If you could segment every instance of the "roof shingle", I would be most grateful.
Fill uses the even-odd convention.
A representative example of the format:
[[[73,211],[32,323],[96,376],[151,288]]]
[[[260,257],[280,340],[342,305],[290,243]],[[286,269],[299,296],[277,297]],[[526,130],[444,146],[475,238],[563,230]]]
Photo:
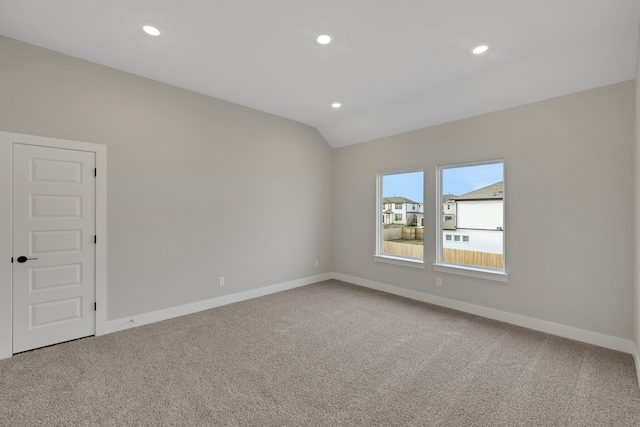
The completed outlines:
[[[486,200],[493,199],[500,200],[504,198],[504,182],[502,181],[473,191],[454,198],[456,201],[463,200]]]

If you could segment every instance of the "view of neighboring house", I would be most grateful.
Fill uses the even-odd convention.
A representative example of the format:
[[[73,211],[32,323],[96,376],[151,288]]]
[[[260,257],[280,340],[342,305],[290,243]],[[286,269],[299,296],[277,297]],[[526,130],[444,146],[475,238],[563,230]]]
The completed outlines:
[[[450,249],[503,255],[503,233],[504,221],[503,214],[504,182],[499,182],[488,186],[459,196],[449,195],[443,196],[443,249]]]
[[[455,230],[456,226],[456,218],[455,220],[456,212],[456,204],[455,200],[456,196],[452,194],[448,194],[442,196],[443,210],[443,230]]]
[[[420,226],[424,226],[424,204],[402,197],[387,197],[383,199],[383,224],[396,224]]]

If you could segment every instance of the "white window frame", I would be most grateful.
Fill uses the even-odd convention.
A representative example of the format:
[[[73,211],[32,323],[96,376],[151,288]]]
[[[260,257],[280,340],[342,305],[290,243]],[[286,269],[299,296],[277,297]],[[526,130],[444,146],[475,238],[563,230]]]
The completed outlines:
[[[425,268],[424,256],[426,251],[423,251],[423,259],[414,258],[391,255],[383,253],[383,235],[384,225],[382,221],[376,221],[376,235],[374,261],[378,262],[397,265],[421,269]],[[383,211],[383,196],[382,181],[384,176],[420,172],[423,174],[423,201],[424,199],[424,183],[425,173],[423,167],[412,168],[379,172],[376,177],[376,213],[375,217],[379,218],[379,213]]]
[[[484,279],[502,282],[508,282],[507,263],[506,232],[506,225],[503,223],[503,269],[496,269],[467,265],[448,263],[442,262],[443,240],[443,223],[442,219],[443,193],[443,170],[447,169],[492,164],[501,163],[503,168],[503,181],[506,188],[506,170],[504,159],[493,159],[487,160],[454,164],[440,165],[437,169],[436,182],[437,200],[436,204],[437,214],[437,219],[436,260],[433,265],[434,271]],[[506,224],[506,190],[503,195],[503,217]]]

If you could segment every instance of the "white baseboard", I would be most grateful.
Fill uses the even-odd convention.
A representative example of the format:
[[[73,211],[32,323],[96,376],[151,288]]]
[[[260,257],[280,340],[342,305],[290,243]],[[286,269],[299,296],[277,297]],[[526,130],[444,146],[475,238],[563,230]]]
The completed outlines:
[[[400,296],[480,316],[555,335],[635,355],[636,364],[637,368],[640,362],[636,345],[633,341],[621,338],[538,319],[455,300],[406,289],[382,283],[338,273],[334,273],[332,277],[338,280]]]
[[[637,343],[634,346],[634,351],[633,353],[635,364],[636,373],[639,386],[640,388],[640,348]]]
[[[311,284],[331,279],[333,273],[326,273],[319,275],[313,276],[282,283],[259,288],[247,291],[240,292],[211,299],[155,311],[131,316],[124,318],[108,321],[106,325],[106,333],[114,332],[160,321],[218,307],[229,304],[251,299]]]

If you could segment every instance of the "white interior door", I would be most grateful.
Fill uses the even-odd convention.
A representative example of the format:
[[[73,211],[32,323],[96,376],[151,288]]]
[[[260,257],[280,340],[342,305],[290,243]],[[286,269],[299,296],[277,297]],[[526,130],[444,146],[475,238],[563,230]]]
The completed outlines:
[[[95,334],[95,240],[96,216],[95,153],[89,152],[14,143],[13,156],[13,353],[24,351]]]

